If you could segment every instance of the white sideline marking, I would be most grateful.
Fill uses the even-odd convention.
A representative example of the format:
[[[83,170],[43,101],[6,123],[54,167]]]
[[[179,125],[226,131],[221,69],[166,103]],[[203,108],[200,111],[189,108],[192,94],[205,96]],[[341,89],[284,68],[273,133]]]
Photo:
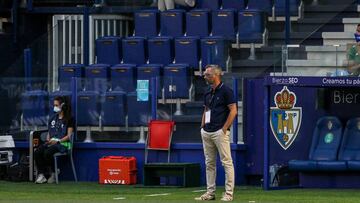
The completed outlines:
[[[249,203],[255,203],[255,201],[249,201]]]
[[[169,193],[163,193],[161,194],[156,194],[144,195],[147,196],[151,197],[158,196],[166,196],[171,194]]]
[[[203,192],[208,191],[204,189],[202,190],[197,190],[191,191],[195,193]]]
[[[123,200],[127,198],[124,197],[117,197],[113,198],[113,200]]]

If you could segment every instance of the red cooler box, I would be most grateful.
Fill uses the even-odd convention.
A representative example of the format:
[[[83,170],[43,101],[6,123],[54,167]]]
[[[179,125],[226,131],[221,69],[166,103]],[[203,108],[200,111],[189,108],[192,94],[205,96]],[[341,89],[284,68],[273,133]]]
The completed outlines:
[[[137,171],[136,164],[136,158],[134,157],[112,156],[109,156],[99,159],[99,183],[102,184],[136,184]]]

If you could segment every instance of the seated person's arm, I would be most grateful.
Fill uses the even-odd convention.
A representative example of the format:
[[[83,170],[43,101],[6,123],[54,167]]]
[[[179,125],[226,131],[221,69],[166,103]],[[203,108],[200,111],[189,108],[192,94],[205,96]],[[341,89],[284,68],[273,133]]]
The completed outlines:
[[[74,129],[71,127],[70,126],[67,130],[67,135],[65,136],[61,139],[60,138],[60,142],[63,142],[70,141],[71,136],[70,138],[71,135],[72,137],[73,131]]]
[[[52,139],[48,142],[49,144],[50,145],[57,144],[59,140],[60,143],[63,142],[69,141],[71,137],[69,136],[72,136],[73,130],[72,126],[71,128],[70,126],[67,130],[67,132],[66,136],[65,136],[62,138],[58,140],[59,139]]]

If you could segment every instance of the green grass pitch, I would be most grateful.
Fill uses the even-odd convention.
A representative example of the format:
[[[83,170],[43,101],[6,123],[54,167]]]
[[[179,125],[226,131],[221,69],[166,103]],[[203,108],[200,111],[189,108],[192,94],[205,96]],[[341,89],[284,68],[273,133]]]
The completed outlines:
[[[197,202],[192,200],[203,193],[204,187],[200,188],[147,188],[136,186],[112,185],[102,185],[92,182],[81,182],[77,183],[71,182],[62,182],[58,185],[54,184],[44,184],[38,185],[33,183],[25,182],[16,183],[12,182],[0,181],[0,202],[127,202],[152,202],[156,203],[163,202]],[[355,189],[293,189],[266,191],[259,187],[241,186],[237,186],[235,190],[234,202],[253,203],[360,203],[360,191]],[[224,188],[219,186],[217,189],[217,199],[215,202],[219,201]]]

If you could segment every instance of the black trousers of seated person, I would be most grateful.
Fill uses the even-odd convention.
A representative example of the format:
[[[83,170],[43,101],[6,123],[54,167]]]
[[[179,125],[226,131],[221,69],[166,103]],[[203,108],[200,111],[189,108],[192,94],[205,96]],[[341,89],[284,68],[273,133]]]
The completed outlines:
[[[54,161],[53,155],[56,153],[61,151],[61,147],[64,147],[59,144],[55,144],[50,146],[46,145],[41,145],[36,149],[34,153],[34,157],[36,165],[38,172],[38,174],[42,173],[43,174],[47,172],[48,168],[52,169],[51,170],[51,172],[55,172]]]

